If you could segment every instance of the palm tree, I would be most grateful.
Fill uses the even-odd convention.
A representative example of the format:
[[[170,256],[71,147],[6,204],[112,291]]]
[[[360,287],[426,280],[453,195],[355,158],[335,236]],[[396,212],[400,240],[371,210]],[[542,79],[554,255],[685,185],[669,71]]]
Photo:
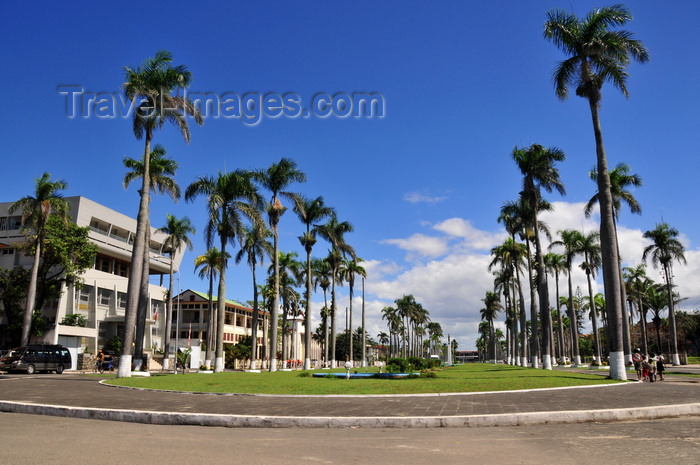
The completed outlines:
[[[673,288],[672,277],[673,279],[672,263],[675,260],[682,264],[686,263],[683,246],[677,238],[679,232],[665,223],[657,224],[656,229],[646,231],[643,236],[647,239],[651,240],[654,244],[648,246],[644,249],[642,259],[646,262],[647,257],[651,256],[652,262],[655,268],[661,264],[667,289],[668,299],[669,317],[670,335],[672,347],[672,361],[673,365],[680,365],[678,350],[677,337],[672,287]]]
[[[498,314],[503,308],[498,296],[495,292],[488,291],[482,300],[485,306],[480,310],[480,314],[483,320],[488,322],[490,349],[490,363],[496,363],[496,356],[494,322]]]
[[[178,162],[166,157],[166,150],[162,145],[158,144],[151,153],[149,159],[150,166],[148,171],[150,178],[149,183],[152,193],[168,194],[176,203],[181,195],[180,187],[173,178],[178,168]],[[149,247],[144,247],[143,271],[141,276],[140,293],[138,301],[134,350],[134,361],[137,368],[141,366],[143,354],[143,344],[145,333],[145,323],[147,311],[149,304]],[[144,159],[139,160],[125,157],[123,161],[124,166],[129,169],[123,178],[123,186],[126,191],[132,182],[143,177],[145,170]],[[146,217],[146,244],[150,243],[150,219]],[[164,361],[167,365],[168,359],[166,354]],[[170,338],[169,334],[165,337]]]
[[[288,359],[288,348],[286,335],[288,328],[287,320],[293,303],[296,299],[296,292],[292,289],[299,284],[303,275],[302,268],[302,264],[296,260],[297,256],[297,252],[288,252],[290,253],[278,252],[277,268],[280,290],[280,295],[282,298],[283,317],[282,334],[282,352],[283,368],[287,368],[286,363]],[[271,278],[275,279],[275,269],[273,264],[268,271]]]
[[[252,174],[242,169],[227,173],[220,173],[215,177],[200,177],[186,188],[185,197],[186,201],[192,201],[200,195],[205,195],[207,199],[208,220],[205,232],[207,246],[211,248],[215,235],[219,236],[222,259],[219,280],[217,306],[217,328],[215,366],[215,372],[222,372],[224,368],[223,339],[225,316],[226,289],[225,281],[228,257],[226,250],[226,245],[244,232],[244,218],[248,219],[251,223],[256,224],[261,222],[260,213],[263,201],[252,181]]]
[[[165,328],[163,370],[169,370],[169,362],[172,316],[173,281],[174,265],[174,257],[177,252],[184,247],[191,251],[193,247],[189,236],[195,234],[195,229],[192,225],[189,217],[177,218],[171,214],[167,214],[166,224],[157,230],[168,235],[164,242],[164,247],[168,252],[170,256],[169,286],[168,295],[168,306],[166,311]]]
[[[579,246],[579,253],[584,255],[584,260],[580,266],[586,272],[589,295],[590,309],[590,316],[593,328],[595,348],[597,357],[596,361],[600,364],[602,360],[597,318],[594,302],[594,297],[592,285],[592,278],[594,278],[597,270],[600,266],[601,261],[599,239],[599,235],[596,231],[588,234],[582,234],[581,240]]]
[[[539,231],[538,214],[541,198],[541,188],[551,193],[554,189],[564,196],[566,190],[560,179],[558,170],[554,167],[554,163],[563,161],[565,157],[564,152],[555,147],[546,148],[538,144],[534,144],[527,148],[514,148],[512,156],[523,176],[523,188],[522,195],[532,211],[533,226],[535,246],[535,259],[537,266],[537,286],[540,308],[540,315],[543,325],[543,345],[542,352],[544,369],[551,369],[550,345],[551,321],[547,316],[549,312],[549,293],[547,279]],[[537,356],[539,350],[537,319],[533,314],[532,323],[532,337],[533,367],[538,368]]]
[[[610,184],[613,207],[613,226],[615,230],[615,236],[617,239],[617,224],[621,207],[623,201],[627,204],[633,214],[641,214],[641,207],[636,199],[628,189],[630,186],[634,187],[638,187],[642,186],[642,181],[640,176],[635,174],[630,174],[630,167],[624,163],[618,163],[614,169],[609,172]],[[620,255],[619,245],[616,240],[616,245],[619,259],[618,270],[620,276],[621,288],[621,298],[623,314],[622,322],[623,326],[623,334],[624,350],[628,364],[632,364],[632,351],[630,333],[629,317],[626,305],[627,299],[622,268],[622,258]],[[598,192],[596,192],[586,205],[584,211],[586,217],[590,217],[593,208],[598,202]],[[598,173],[596,169],[590,171],[590,177],[597,185],[598,181]]]
[[[21,346],[29,345],[32,319],[35,303],[39,268],[42,252],[42,245],[48,220],[51,215],[56,215],[66,220],[70,206],[61,193],[61,191],[67,189],[67,183],[61,179],[52,181],[49,172],[44,172],[41,178],[35,178],[35,191],[33,196],[26,196],[10,205],[8,213],[12,214],[18,210],[22,211],[21,221],[24,231],[33,231],[34,255],[32,268],[23,317],[21,340]]]
[[[331,279],[332,269],[330,264],[327,260],[315,258],[317,259],[312,259],[312,265],[314,290],[318,285],[322,288],[324,299],[324,307],[322,311],[323,315],[322,316],[324,324],[323,332],[324,330],[324,357],[323,361],[325,366],[327,366],[328,358],[328,347],[329,331],[328,324],[330,317],[330,312],[327,300],[327,292],[331,285]]]
[[[317,223],[333,216],[335,212],[333,208],[325,205],[324,198],[320,196],[315,199],[309,199],[299,195],[294,195],[294,201],[295,205],[294,210],[301,222],[305,224],[306,232],[298,238],[306,252],[307,257],[306,264],[306,299],[308,307],[305,316],[305,328],[311,328],[311,313],[310,309],[312,281],[312,266],[311,255],[312,249],[316,242],[316,228],[311,226]],[[304,369],[308,371],[311,367],[310,351],[311,337],[311,332],[306,330],[304,341],[304,351],[305,355],[304,364]]]
[[[651,281],[646,275],[646,265],[642,263],[635,267],[627,267],[623,270],[629,291],[628,294],[636,304],[640,319],[641,344],[644,354],[649,353],[648,348],[648,344],[646,330],[646,312],[644,295],[646,287],[650,285]]]
[[[580,245],[583,240],[582,233],[575,230],[560,230],[558,233],[561,239],[551,243],[550,247],[557,246],[563,246],[565,250],[566,266],[568,277],[568,293],[567,310],[569,315],[571,332],[572,361],[576,365],[581,365],[581,360],[579,350],[579,344],[578,323],[575,309],[575,305],[572,281],[572,273],[573,260],[579,253]]]
[[[559,275],[562,273],[566,274],[568,270],[567,271],[566,255],[549,252],[545,256],[545,262],[548,272],[553,273],[555,279],[557,320],[558,356],[560,361],[565,354],[564,351],[564,339],[562,315],[560,310],[561,306],[561,302],[559,288]]]
[[[317,234],[319,235],[331,244],[332,249],[326,259],[331,266],[331,354],[333,358],[331,361],[331,369],[336,367],[335,351],[336,345],[336,302],[335,287],[338,280],[338,271],[340,267],[343,255],[356,256],[354,248],[345,241],[345,234],[353,231],[353,227],[348,221],[339,222],[334,215],[324,224],[316,226]]]
[[[306,176],[303,172],[297,169],[295,162],[287,158],[282,158],[279,163],[273,163],[268,169],[255,171],[253,175],[256,182],[272,193],[270,204],[267,210],[270,227],[272,231],[274,249],[273,253],[274,283],[275,296],[273,302],[271,316],[272,328],[271,328],[270,351],[272,355],[276,354],[276,348],[278,328],[279,286],[279,265],[278,260],[279,252],[278,241],[279,235],[278,226],[281,216],[287,210],[280,201],[279,194],[293,198],[293,194],[282,191],[294,182],[306,182]],[[273,372],[277,370],[277,363],[270,363],[269,371]]]
[[[381,332],[377,334],[378,342],[383,346],[390,343],[390,336],[385,332],[381,331]],[[385,348],[384,350],[386,357],[384,357],[388,360],[389,355],[388,350],[387,352]]]
[[[548,13],[544,28],[544,37],[550,40],[569,57],[558,64],[554,72],[553,79],[557,96],[562,100],[568,97],[570,85],[576,87],[576,95],[587,99],[591,114],[596,144],[599,201],[601,214],[600,231],[603,275],[611,340],[610,369],[611,379],[626,380],[622,319],[621,282],[616,234],[613,221],[613,202],[610,180],[599,115],[599,108],[602,97],[601,89],[604,82],[610,82],[628,97],[626,67],[631,58],[641,63],[648,61],[648,52],[641,42],[634,39],[629,31],[611,29],[626,24],[633,17],[622,4],[592,10],[583,20],[563,10],[553,10]]]
[[[529,250],[515,241],[515,234],[521,232],[525,227],[524,213],[527,208],[521,197],[518,201],[512,202],[507,202],[502,206],[500,215],[498,221],[504,223],[506,230],[512,237],[503,246],[509,257],[509,261],[514,264],[518,294],[521,335],[520,359],[519,366],[526,366],[528,349],[527,345],[526,316],[522,286],[520,275],[520,267],[525,257],[530,263],[529,254]],[[500,256],[501,252],[496,252],[496,256]]]
[[[258,338],[257,336],[259,323],[258,292],[256,277],[256,265],[264,263],[265,256],[270,256],[273,252],[273,247],[267,240],[273,234],[260,222],[246,227],[243,233],[239,238],[241,247],[235,257],[235,261],[238,265],[245,256],[252,272],[254,297],[253,302],[252,335],[252,354],[249,367],[252,371],[256,369],[256,362],[258,355]]]
[[[349,291],[349,327],[353,328],[352,316],[353,318],[353,304],[354,290],[355,276],[358,275],[362,277],[366,277],[366,271],[359,263],[363,261],[363,259],[358,257],[354,257],[350,260],[344,259],[339,270],[342,280],[348,283]],[[354,364],[353,355],[353,341],[350,337],[349,346],[349,361]]]
[[[382,310],[382,319],[388,320],[387,321],[389,332],[389,355],[392,356],[396,355],[396,351],[398,344],[398,334],[400,330],[401,323],[401,319],[396,308],[389,306],[385,306]]]
[[[196,257],[194,262],[195,270],[199,269],[199,275],[200,279],[208,278],[209,282],[208,299],[208,310],[207,343],[205,362],[206,366],[210,368],[212,357],[214,352],[212,348],[216,343],[215,337],[217,324],[215,310],[213,306],[213,280],[221,271],[224,260],[230,258],[227,253],[225,258],[217,247],[210,247],[205,254]]]
[[[644,299],[652,313],[651,321],[653,322],[656,334],[656,351],[663,351],[663,347],[661,341],[660,330],[662,319],[660,315],[664,308],[668,308],[668,294],[663,284],[655,283],[651,281],[645,291]]]
[[[150,196],[150,163],[151,143],[155,129],[161,129],[165,122],[169,121],[179,129],[186,142],[190,141],[190,134],[187,116],[192,116],[197,124],[203,124],[203,118],[192,102],[187,98],[172,94],[176,89],[189,87],[192,77],[185,65],[171,67],[172,57],[169,51],[161,50],[153,58],[149,58],[136,68],[124,67],[125,81],[122,87],[127,98],[132,101],[140,101],[140,105],[133,114],[133,131],[137,139],[145,139],[144,157],[141,194],[137,222],[136,234],[132,250],[131,267],[128,283],[124,341],[122,357],[119,366],[118,377],[129,377],[132,357],[132,346],[144,265],[144,257],[147,252],[147,238]]]

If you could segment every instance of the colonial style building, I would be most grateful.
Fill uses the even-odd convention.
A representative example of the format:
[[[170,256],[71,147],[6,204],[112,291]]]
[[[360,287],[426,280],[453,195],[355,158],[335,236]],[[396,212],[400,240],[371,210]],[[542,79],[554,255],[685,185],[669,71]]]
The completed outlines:
[[[82,287],[64,286],[59,300],[45,303],[41,313],[50,325],[42,340],[31,341],[64,345],[71,351],[74,365],[79,352],[87,351],[93,354],[115,336],[123,335],[128,277],[130,273],[130,262],[136,227],[136,220],[86,198],[76,196],[65,198],[71,206],[69,214],[74,223],[82,227],[89,227],[89,239],[98,246],[98,253],[93,267],[84,273]],[[163,275],[169,274],[170,266],[169,251],[165,250],[163,245],[167,236],[151,227],[151,240],[149,246],[149,275],[160,275],[159,285],[150,284],[144,343],[145,352],[150,352],[155,348],[162,348],[163,332],[161,326],[163,319],[156,316],[165,314],[164,300],[165,288],[160,285]],[[18,244],[26,240],[21,230],[21,212],[7,213],[11,203],[0,203],[0,268],[11,268],[17,265],[31,267],[32,259],[17,251]],[[78,314],[85,318],[86,326],[68,326],[61,323],[68,314]],[[178,251],[173,258],[175,269],[179,267],[183,251]]]
[[[188,289],[173,298],[172,332],[171,336],[173,340],[179,340],[179,346],[183,346],[182,341],[187,341],[190,346],[206,341],[209,319],[209,294]],[[233,300],[227,299],[225,303],[226,309],[223,340],[225,345],[238,343],[243,336],[252,336],[252,325],[253,309]],[[259,311],[259,322],[256,334],[259,347],[264,344],[264,333],[269,316],[267,312]],[[211,306],[216,310],[218,298],[214,295]]]

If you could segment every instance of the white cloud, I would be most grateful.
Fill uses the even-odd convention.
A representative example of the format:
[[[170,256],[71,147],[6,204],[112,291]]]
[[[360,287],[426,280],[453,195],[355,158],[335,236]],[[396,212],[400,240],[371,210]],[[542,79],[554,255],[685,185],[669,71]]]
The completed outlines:
[[[425,257],[436,257],[444,255],[448,252],[448,242],[447,238],[429,236],[417,233],[405,239],[387,239],[379,242],[386,244],[395,245],[401,249],[409,252],[413,252]]]
[[[431,196],[416,192],[405,193],[403,199],[404,200],[410,203],[426,203],[433,204],[442,202],[448,198],[445,196]]]
[[[480,230],[473,227],[470,221],[460,218],[451,218],[433,226],[434,229],[442,232],[450,236],[456,237],[464,239],[464,246],[470,249],[477,250],[489,250],[500,242],[506,238],[505,234],[495,235],[493,233]]]

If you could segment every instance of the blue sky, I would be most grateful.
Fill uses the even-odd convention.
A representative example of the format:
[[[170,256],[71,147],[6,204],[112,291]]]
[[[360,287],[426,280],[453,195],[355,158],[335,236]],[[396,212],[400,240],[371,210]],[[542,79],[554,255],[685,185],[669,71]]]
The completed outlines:
[[[175,129],[167,126],[154,137],[181,166],[176,179],[183,188],[199,176],[240,168],[263,168],[285,156],[294,159],[309,181],[292,188],[310,197],[321,196],[356,228],[347,238],[366,261],[368,329],[372,335],[387,328],[379,317],[380,309],[405,293],[412,293],[463,349],[473,349],[482,298],[493,282],[486,268],[489,249],[504,240],[504,232],[496,220],[502,203],[517,198],[521,178],[509,155],[514,147],[535,143],[562,148],[568,158],[559,166],[567,196],[549,195],[557,210],[546,219],[553,231],[565,228],[595,229],[597,218],[586,220],[580,210],[596,189],[586,175],[596,160],[588,103],[575,96],[562,103],[554,94],[550,74],[562,54],[541,36],[546,12],[553,8],[572,9],[571,1],[473,1],[465,2],[352,2],[234,2],[203,6],[178,2],[144,6],[143,2],[96,8],[92,2],[6,4],[0,22],[3,110],[0,116],[3,169],[0,173],[3,201],[12,201],[31,192],[34,179],[45,171],[68,182],[67,195],[81,195],[135,217],[138,203],[136,188],[122,190],[123,156],[141,157],[144,142],[134,139],[129,118],[66,117],[66,98],[57,87],[74,84],[92,93],[119,94],[124,66],[136,66],[162,48],[172,52],[175,64],[186,64],[194,75],[191,91],[216,93],[297,93],[306,107],[317,93],[377,92],[385,99],[384,118],[265,118],[253,128],[233,118],[208,118],[202,127],[192,127],[192,142],[186,145]],[[700,6],[690,1],[675,2],[672,10],[650,0],[627,3],[635,18],[627,27],[649,48],[650,63],[630,65],[629,100],[609,86],[604,87],[601,117],[609,163],[626,162],[645,184],[634,192],[644,211],[640,217],[623,211],[620,221],[624,261],[635,266],[646,243],[640,235],[664,219],[681,232],[689,264],[674,269],[679,291],[695,309],[700,291],[694,276],[700,266],[700,234],[697,227],[698,120],[700,57],[697,53]],[[205,224],[203,201],[174,203],[168,198],[153,199],[151,221],[155,227],[164,224],[166,213],[190,217],[200,232]],[[227,297],[242,300],[252,299],[250,271],[241,265],[229,271]],[[204,290],[207,285],[193,275],[192,259],[206,250],[202,234],[195,236],[195,251],[186,253],[181,269],[181,286]],[[303,229],[290,210],[283,218],[280,226],[281,250],[303,252],[296,238]],[[578,1],[574,5],[578,16],[606,3]],[[320,240],[313,255],[325,256],[329,246]],[[341,288],[340,314],[347,304],[347,288]],[[648,276],[660,281],[659,272],[650,267]],[[583,272],[575,278],[585,292]]]

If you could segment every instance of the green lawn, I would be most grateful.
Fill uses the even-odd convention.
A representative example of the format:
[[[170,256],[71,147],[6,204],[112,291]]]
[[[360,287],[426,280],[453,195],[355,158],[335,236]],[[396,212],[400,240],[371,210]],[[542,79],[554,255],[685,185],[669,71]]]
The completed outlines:
[[[189,373],[184,375],[158,374],[147,377],[116,378],[106,380],[108,384],[166,390],[198,392],[318,395],[347,394],[399,394],[495,391],[603,384],[620,382],[607,379],[601,375],[565,371],[524,368],[504,365],[466,364],[437,370],[435,377],[404,379],[357,379],[317,378],[301,375],[301,371],[251,373],[237,372],[210,374]],[[366,370],[357,368],[358,373]]]

